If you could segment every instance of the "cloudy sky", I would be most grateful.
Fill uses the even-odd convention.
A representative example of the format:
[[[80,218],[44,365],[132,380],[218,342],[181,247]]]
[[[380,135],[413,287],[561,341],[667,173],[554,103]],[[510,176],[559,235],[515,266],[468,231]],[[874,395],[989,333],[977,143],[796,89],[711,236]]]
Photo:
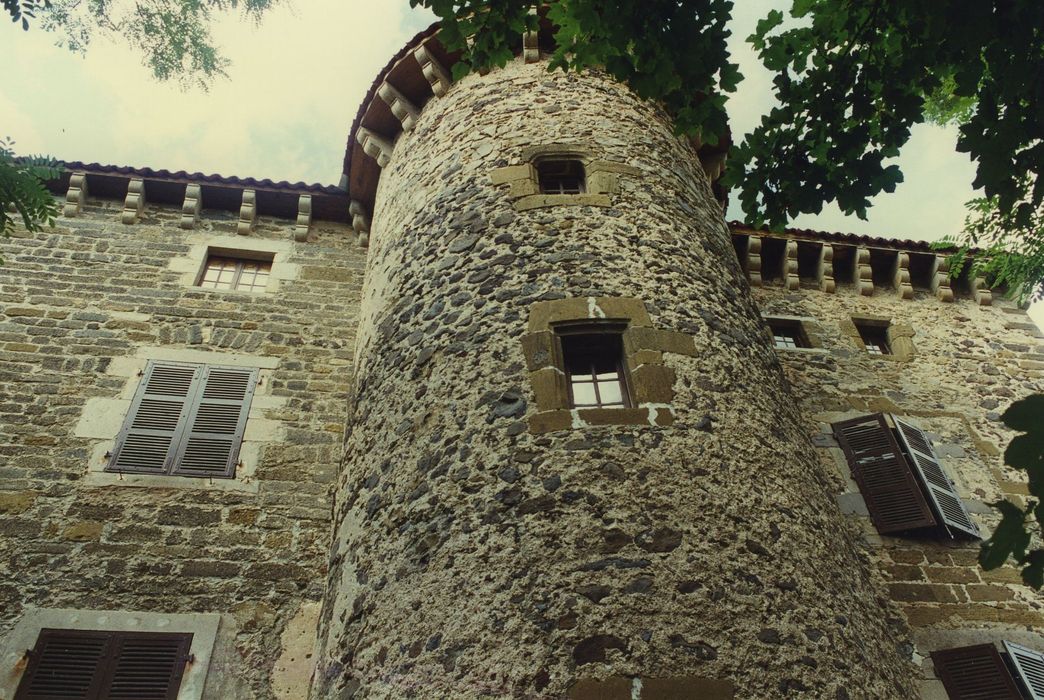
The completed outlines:
[[[0,61],[8,67],[0,93],[0,135],[14,138],[19,153],[45,153],[62,159],[327,184],[337,184],[349,125],[375,74],[411,36],[434,20],[429,13],[410,9],[408,0],[298,0],[269,12],[259,27],[231,16],[217,22],[214,33],[226,57],[233,61],[227,79],[216,80],[207,92],[156,82],[141,64],[141,57],[115,42],[96,41],[84,57],[54,46],[54,36],[38,30],[23,32],[8,23],[0,47]],[[954,151],[956,129],[919,126],[898,160],[906,179],[894,194],[878,196],[866,222],[831,209],[818,216],[802,216],[795,226],[929,241],[960,230],[974,172],[970,160]],[[745,0],[737,4],[732,50],[746,79],[728,105],[735,134],[747,132],[773,104],[769,78],[743,40],[769,9],[790,5],[786,0]],[[742,218],[734,205],[729,218]]]

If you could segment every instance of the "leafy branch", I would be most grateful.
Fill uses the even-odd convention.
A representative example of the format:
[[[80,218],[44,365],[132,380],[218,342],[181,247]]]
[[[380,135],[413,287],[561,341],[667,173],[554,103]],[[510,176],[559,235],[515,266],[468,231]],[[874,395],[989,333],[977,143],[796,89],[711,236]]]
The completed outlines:
[[[59,165],[51,159],[40,156],[21,158],[16,157],[13,150],[14,142],[9,139],[0,139],[0,214],[4,238],[9,237],[16,224],[12,213],[19,217],[23,226],[30,232],[41,231],[44,225],[53,226],[58,210],[58,205],[45,185],[47,181],[58,177],[60,173]]]

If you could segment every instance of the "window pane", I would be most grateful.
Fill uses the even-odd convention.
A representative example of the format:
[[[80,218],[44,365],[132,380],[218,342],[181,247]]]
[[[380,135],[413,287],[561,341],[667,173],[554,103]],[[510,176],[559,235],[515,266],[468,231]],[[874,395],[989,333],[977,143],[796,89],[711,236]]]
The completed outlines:
[[[597,401],[593,383],[581,382],[577,382],[572,384],[574,404],[576,406],[593,406],[597,405]]]
[[[601,399],[603,405],[615,404],[619,405],[623,403],[623,396],[621,384],[618,378],[615,381],[599,382],[598,387]]]

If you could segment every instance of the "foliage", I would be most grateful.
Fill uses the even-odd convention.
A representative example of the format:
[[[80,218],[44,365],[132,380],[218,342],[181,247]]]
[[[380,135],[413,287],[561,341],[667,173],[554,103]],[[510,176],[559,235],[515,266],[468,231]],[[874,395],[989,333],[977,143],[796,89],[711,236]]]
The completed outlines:
[[[1030,491],[1037,500],[1028,500],[1027,505],[1023,508],[1008,500],[991,504],[1002,514],[1002,519],[990,538],[982,544],[979,559],[980,565],[987,571],[1004,565],[1010,556],[1020,566],[1023,580],[1026,584],[1039,590],[1044,584],[1044,547],[1030,548],[1034,542],[1039,545],[1044,534],[1044,395],[1034,395],[1012,404],[1001,417],[1006,426],[1021,433],[1013,439],[1005,452],[1004,459],[1009,466],[1026,471]]]
[[[53,225],[58,209],[56,202],[44,184],[48,180],[58,177],[60,172],[55,161],[41,157],[15,158],[13,150],[14,142],[9,139],[0,139],[0,214],[4,238],[9,237],[15,226],[14,213],[19,216],[25,228],[30,231],[40,231],[44,224]]]
[[[205,89],[213,78],[224,75],[228,62],[220,53],[211,36],[210,26],[216,15],[238,10],[243,18],[256,22],[279,0],[139,0],[133,3],[122,3],[109,0],[3,0],[5,9],[14,22],[20,21],[24,30],[28,29],[32,20],[39,19],[42,27],[59,35],[59,43],[74,51],[83,53],[96,36],[105,35],[129,46],[142,54],[144,62],[159,81],[175,79],[185,83],[193,82]]]
[[[593,0],[410,0],[411,5],[429,8],[442,19],[441,39],[450,50],[462,50],[464,59],[453,68],[457,78],[473,69],[503,66],[518,51],[523,33],[537,28],[536,8],[547,4],[547,19],[557,26],[555,46],[548,69],[578,70],[598,66],[645,98],[658,100],[672,112],[680,132],[696,135],[705,143],[716,143],[727,131],[724,103],[741,78],[736,65],[729,60],[726,42],[733,3],[729,0],[617,0],[613,2]]]

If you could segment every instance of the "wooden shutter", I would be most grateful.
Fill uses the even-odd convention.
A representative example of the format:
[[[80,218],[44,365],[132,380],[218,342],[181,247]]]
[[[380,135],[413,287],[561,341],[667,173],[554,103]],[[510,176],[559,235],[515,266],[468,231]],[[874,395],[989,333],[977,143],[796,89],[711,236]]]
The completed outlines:
[[[189,633],[148,633],[43,629],[31,654],[29,664],[16,692],[15,700],[176,700],[188,658],[193,635]]]
[[[179,476],[225,478],[233,478],[248,414],[257,379],[258,369],[212,366],[203,366],[203,373],[186,422],[186,429],[179,445],[171,473]]]
[[[1015,672],[1028,692],[1028,697],[1032,700],[1044,700],[1044,654],[1022,646],[1005,641],[1003,645],[1008,654]]]
[[[38,638],[35,647],[30,653],[29,662],[15,695],[15,700],[51,700],[57,698],[68,700],[91,700],[98,697],[101,688],[103,663],[109,654],[113,639],[112,633],[104,632],[69,630],[42,629]]]
[[[939,651],[931,653],[937,675],[942,682],[951,700],[1022,700],[1022,696],[993,643]]]
[[[917,427],[892,415],[900,438],[911,459],[913,467],[927,489],[927,493],[943,523],[949,531],[956,530],[965,534],[978,538],[979,532],[959,496],[953,483],[943,470],[926,434]]]
[[[199,365],[154,362],[150,361],[136,393],[112,454],[107,471],[153,474],[168,473],[173,453],[179,441],[179,430],[202,369]]]
[[[116,636],[113,653],[113,661],[110,665],[103,686],[102,698],[109,700],[176,700],[191,646],[192,634],[148,633],[121,633]]]
[[[937,522],[883,415],[874,414],[833,424],[834,433],[842,447],[878,532],[882,534],[935,526]]]

